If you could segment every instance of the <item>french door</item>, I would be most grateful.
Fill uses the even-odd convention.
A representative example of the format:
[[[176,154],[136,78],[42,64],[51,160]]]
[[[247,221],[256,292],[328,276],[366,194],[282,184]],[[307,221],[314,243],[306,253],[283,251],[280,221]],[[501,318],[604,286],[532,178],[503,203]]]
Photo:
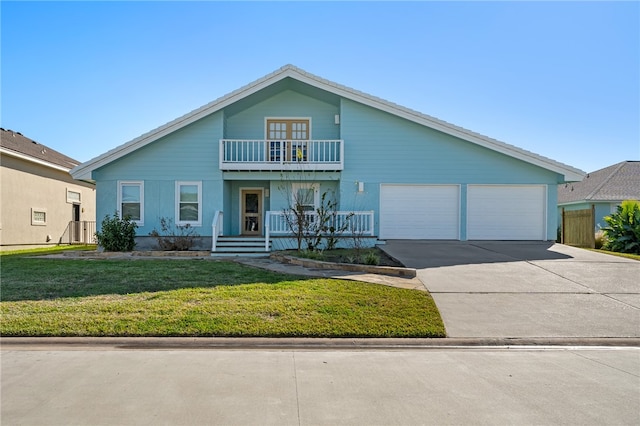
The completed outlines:
[[[308,119],[267,119],[267,126],[268,154],[269,161],[279,162],[284,161],[307,161],[308,147],[309,134],[310,124]]]

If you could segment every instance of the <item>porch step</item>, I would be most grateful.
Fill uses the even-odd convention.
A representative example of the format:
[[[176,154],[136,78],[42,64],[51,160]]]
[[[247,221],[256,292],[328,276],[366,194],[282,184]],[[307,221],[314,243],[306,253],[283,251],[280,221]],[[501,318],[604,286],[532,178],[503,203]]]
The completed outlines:
[[[211,256],[216,257],[232,257],[236,256],[251,257],[264,257],[269,256],[269,252],[265,250],[265,237],[232,237],[222,236],[218,238],[216,246],[216,251],[211,253]],[[271,248],[271,241],[269,244],[269,251]]]

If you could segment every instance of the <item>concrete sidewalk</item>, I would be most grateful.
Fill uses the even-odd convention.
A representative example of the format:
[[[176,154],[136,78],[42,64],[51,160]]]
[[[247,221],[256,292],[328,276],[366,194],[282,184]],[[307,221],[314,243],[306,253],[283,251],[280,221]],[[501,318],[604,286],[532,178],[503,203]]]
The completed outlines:
[[[566,424],[638,424],[640,420],[639,398],[640,352],[639,348],[469,349],[344,351],[266,350],[75,350],[71,351],[45,350],[14,351],[3,348],[1,362],[1,424],[6,425],[355,425]]]

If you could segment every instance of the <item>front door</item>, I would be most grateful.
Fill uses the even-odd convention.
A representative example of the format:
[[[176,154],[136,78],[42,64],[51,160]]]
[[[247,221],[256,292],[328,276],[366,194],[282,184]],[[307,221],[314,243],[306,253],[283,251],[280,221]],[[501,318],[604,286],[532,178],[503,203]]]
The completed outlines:
[[[82,241],[81,237],[81,233],[82,227],[81,229],[80,215],[81,207],[77,204],[72,204],[72,220],[73,222],[70,228],[71,236],[71,241],[78,242]]]
[[[241,224],[242,228],[241,233],[243,235],[261,235],[263,231],[262,218],[262,205],[263,191],[260,189],[243,189],[241,192],[241,213],[242,211]]]

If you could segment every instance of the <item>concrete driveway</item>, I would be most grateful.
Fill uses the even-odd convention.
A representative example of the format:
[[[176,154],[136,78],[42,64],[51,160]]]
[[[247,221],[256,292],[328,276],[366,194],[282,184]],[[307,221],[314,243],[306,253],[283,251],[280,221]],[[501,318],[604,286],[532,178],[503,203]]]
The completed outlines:
[[[640,337],[640,262],[549,242],[505,242],[493,241],[479,242],[393,240],[379,247],[408,267],[416,268],[418,277],[430,291],[442,315],[449,337],[483,337],[488,338],[533,337],[551,338]]]

